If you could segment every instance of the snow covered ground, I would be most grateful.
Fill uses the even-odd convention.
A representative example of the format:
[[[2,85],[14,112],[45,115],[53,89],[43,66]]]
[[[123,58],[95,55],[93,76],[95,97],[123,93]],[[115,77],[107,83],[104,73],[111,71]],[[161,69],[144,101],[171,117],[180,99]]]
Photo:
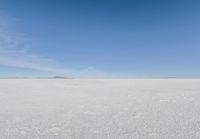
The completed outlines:
[[[200,139],[200,79],[0,79],[0,139]]]

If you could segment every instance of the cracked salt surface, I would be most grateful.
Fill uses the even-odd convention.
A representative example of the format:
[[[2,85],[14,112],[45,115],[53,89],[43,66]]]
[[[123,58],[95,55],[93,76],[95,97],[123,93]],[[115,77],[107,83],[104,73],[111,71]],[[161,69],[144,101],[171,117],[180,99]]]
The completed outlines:
[[[10,79],[8,80],[0,79],[0,138],[3,139],[199,139],[200,137],[200,80],[198,79],[106,79],[77,79],[61,80],[57,79],[53,80],[43,79]]]

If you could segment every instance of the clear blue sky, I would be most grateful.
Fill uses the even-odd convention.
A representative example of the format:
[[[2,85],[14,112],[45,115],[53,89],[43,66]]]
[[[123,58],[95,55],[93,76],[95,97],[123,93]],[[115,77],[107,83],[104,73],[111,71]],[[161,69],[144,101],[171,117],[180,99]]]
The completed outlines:
[[[48,76],[61,75],[77,77],[153,77],[166,77],[170,76],[183,77],[200,77],[200,2],[193,0],[0,0],[0,76]]]

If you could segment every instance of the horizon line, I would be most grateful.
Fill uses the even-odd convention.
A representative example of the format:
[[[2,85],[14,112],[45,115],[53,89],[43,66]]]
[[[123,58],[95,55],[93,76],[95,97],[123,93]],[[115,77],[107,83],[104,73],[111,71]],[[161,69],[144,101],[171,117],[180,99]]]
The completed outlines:
[[[172,77],[168,76],[166,77],[162,76],[158,77],[153,76],[149,77],[145,76],[147,77],[75,77],[59,76],[54,76],[40,77],[42,76],[34,77],[30,77],[26,76],[28,77],[0,77],[0,79],[200,79],[200,77],[183,77],[185,76],[179,77]]]

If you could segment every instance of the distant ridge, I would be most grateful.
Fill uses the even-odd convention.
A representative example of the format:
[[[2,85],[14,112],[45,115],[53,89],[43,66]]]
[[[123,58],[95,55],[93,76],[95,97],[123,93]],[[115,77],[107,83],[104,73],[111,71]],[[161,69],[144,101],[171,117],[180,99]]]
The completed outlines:
[[[73,78],[62,76],[55,76],[51,77],[0,77],[0,79],[71,79]]]

